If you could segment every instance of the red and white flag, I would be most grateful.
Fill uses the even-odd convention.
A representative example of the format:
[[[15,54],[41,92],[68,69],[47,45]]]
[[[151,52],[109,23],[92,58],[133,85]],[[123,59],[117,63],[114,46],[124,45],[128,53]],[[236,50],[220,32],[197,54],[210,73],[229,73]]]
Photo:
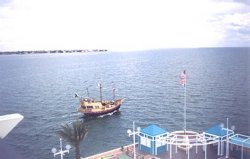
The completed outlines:
[[[187,75],[185,69],[180,75],[180,81],[179,81],[181,85],[185,87],[187,78]]]

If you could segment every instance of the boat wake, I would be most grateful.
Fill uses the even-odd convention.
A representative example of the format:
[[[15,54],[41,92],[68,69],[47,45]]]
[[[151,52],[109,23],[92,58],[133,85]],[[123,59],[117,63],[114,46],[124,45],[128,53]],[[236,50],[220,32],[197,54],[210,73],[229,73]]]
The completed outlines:
[[[102,115],[101,115],[96,118],[103,118],[107,116],[112,116],[110,115],[116,114],[120,111],[117,110],[116,111]]]
[[[120,112],[121,111],[117,110],[116,111],[102,115],[98,116],[86,116],[84,115],[79,118],[79,119],[83,119],[85,123],[86,122],[87,122],[95,120],[107,118],[113,116],[111,115],[116,116],[120,114]]]

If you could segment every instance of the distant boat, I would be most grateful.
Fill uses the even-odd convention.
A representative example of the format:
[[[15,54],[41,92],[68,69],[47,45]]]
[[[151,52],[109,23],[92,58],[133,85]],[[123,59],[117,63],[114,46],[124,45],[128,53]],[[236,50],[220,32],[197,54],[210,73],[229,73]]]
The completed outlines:
[[[124,99],[115,99],[115,90],[113,87],[113,100],[102,100],[102,88],[101,84],[99,84],[100,90],[100,100],[95,100],[89,97],[83,97],[85,98],[80,98],[80,106],[77,110],[87,116],[98,116],[110,113],[117,111],[118,111],[121,106],[122,102],[123,104]],[[89,96],[88,89],[87,90],[88,96]],[[75,96],[76,97],[78,97],[77,93]]]

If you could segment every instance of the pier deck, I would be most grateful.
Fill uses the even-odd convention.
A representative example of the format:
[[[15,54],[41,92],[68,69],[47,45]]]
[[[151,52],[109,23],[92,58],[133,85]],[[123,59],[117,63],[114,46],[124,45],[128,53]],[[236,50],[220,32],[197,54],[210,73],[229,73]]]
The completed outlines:
[[[81,159],[133,159],[133,145],[127,145],[129,146],[124,146],[123,149],[119,148],[108,151],[95,155],[89,157],[83,158]],[[172,158],[170,158],[170,151],[167,152],[156,156],[145,153],[140,151],[136,151],[136,153],[137,159],[188,159],[188,155],[186,151],[178,148],[176,152],[176,147],[172,146]],[[204,159],[205,157],[205,152],[203,151],[201,146],[197,146],[197,154],[196,151],[196,147],[192,147],[189,152],[189,158],[192,159]],[[217,146],[209,145],[207,148],[207,159],[226,159],[226,157],[225,158],[225,154],[221,156],[217,156]],[[228,159],[241,159],[241,147],[234,146],[233,150],[230,150],[229,158],[227,158]],[[250,150],[248,149],[244,149],[244,154],[243,159],[249,159],[250,157]]]

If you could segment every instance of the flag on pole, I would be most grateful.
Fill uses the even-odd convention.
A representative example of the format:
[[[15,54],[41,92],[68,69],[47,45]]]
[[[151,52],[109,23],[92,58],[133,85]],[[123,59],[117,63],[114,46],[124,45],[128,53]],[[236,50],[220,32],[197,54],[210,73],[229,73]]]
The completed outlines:
[[[180,81],[179,81],[181,85],[185,87],[187,78],[187,75],[185,69],[180,75]]]

